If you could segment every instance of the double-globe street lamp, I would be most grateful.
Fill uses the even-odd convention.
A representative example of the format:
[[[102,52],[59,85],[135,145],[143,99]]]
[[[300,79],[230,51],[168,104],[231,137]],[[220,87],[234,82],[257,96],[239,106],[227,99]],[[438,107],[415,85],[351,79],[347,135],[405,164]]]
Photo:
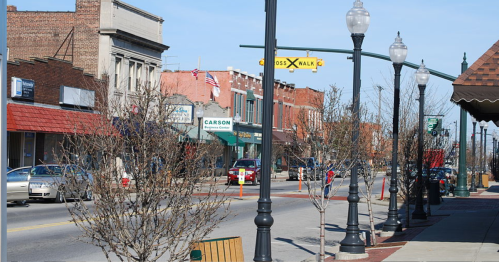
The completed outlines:
[[[476,178],[476,169],[475,171],[476,165],[476,126],[477,122],[475,118],[473,117],[471,118],[473,126],[472,145],[472,172],[471,185],[469,189],[469,192],[477,192],[476,183],[475,184]]]
[[[407,55],[407,46],[403,43],[399,31],[394,43],[389,48],[390,59],[393,63],[395,73],[394,88],[394,102],[393,125],[392,155],[392,169],[389,192],[390,192],[390,197],[388,217],[384,225],[382,234],[386,235],[393,234],[402,230],[401,224],[398,218],[397,203],[397,195],[398,191],[397,184],[397,173],[398,151],[399,114],[400,96],[400,74],[402,67]]]
[[[204,111],[202,106],[198,107],[198,108],[196,112],[196,115],[198,119],[198,129],[197,138],[197,142],[200,143],[200,133],[201,123],[201,119],[202,119],[204,115]]]
[[[427,215],[424,210],[423,203],[423,178],[422,174],[423,168],[423,156],[424,134],[423,129],[424,113],[425,91],[426,86],[429,80],[430,72],[425,66],[423,60],[418,70],[417,70],[415,75],[419,90],[420,94],[419,99],[419,115],[418,138],[418,147],[417,170],[417,194],[416,198],[415,209],[412,215],[412,219],[427,219]]]
[[[353,117],[352,146],[352,154],[351,152],[352,164],[351,175],[349,187],[349,194],[347,198],[349,204],[348,211],[346,234],[345,238],[340,243],[340,252],[356,254],[365,254],[365,243],[359,238],[358,205],[359,200],[358,191],[358,167],[357,163],[359,130],[360,128],[359,119],[360,115],[359,111],[360,105],[360,83],[361,55],[361,48],[365,33],[369,27],[370,19],[370,13],[363,7],[363,3],[359,0],[356,0],[353,7],[346,13],[346,21],[349,32],[350,31],[354,46],[353,61],[354,65],[353,86],[353,102],[352,113]]]

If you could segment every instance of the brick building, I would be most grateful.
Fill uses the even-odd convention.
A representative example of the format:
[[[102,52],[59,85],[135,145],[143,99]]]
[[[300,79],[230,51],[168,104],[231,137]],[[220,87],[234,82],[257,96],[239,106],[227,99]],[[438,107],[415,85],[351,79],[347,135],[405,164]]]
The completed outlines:
[[[227,158],[226,163],[242,157],[261,158],[263,107],[263,96],[262,77],[229,67],[226,71],[209,71],[208,73],[218,80],[220,87],[220,93],[218,97],[213,95],[213,86],[205,83],[206,71],[200,71],[197,78],[193,76],[190,71],[162,72],[161,77],[162,92],[168,95],[177,94],[183,94],[191,100],[202,103],[216,102],[223,108],[227,108],[227,114],[217,116],[235,119],[234,118],[238,113],[241,118],[240,123],[234,126],[233,132],[215,132],[230,148]],[[273,137],[274,143],[291,144],[291,137],[292,127],[296,120],[296,113],[299,108],[310,106],[312,102],[306,100],[315,97],[323,99],[323,93],[310,88],[298,89],[292,84],[276,79],[274,83],[273,112]],[[317,114],[313,114],[314,121],[320,120]],[[236,139],[241,143],[236,151]],[[239,129],[239,137],[235,139],[236,133]]]
[[[156,85],[159,80],[159,73],[161,69],[161,53],[169,48],[162,44],[162,18],[118,0],[76,0],[75,12],[39,11],[18,11],[15,6],[7,6],[7,45],[9,49],[9,61],[17,58],[27,60],[31,57],[45,57],[49,56],[71,61],[76,67],[85,68],[86,72],[96,75],[100,78],[104,75],[109,75],[110,95],[115,96],[120,99],[124,99],[129,95],[133,95],[138,85],[149,84]]]
[[[97,101],[95,99],[95,90],[102,85],[107,85],[107,82],[97,79],[92,75],[84,73],[82,69],[73,67],[70,62],[48,57],[47,59],[34,58],[29,61],[25,60],[7,61],[7,146],[7,160],[10,167],[30,166],[40,164],[44,162],[54,162],[54,155],[60,151],[60,144],[63,140],[63,133],[75,133],[74,128],[76,124],[78,132],[84,132],[82,125],[88,125],[98,119],[98,115],[93,113],[92,109]]]

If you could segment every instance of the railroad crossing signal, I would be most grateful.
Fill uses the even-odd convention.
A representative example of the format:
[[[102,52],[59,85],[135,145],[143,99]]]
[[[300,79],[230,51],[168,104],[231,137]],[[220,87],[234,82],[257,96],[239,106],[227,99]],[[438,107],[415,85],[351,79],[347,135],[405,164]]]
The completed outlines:
[[[275,57],[275,69],[317,69],[317,66],[324,66],[324,62],[323,60],[316,57]],[[259,63],[262,67],[264,64],[264,59],[260,59]]]

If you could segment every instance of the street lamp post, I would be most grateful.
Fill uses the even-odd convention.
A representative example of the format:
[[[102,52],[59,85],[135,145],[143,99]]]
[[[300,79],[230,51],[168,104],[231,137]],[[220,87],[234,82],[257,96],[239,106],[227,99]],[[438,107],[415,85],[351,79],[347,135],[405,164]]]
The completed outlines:
[[[272,203],[270,195],[271,188],[272,142],[272,128],[273,108],[275,64],[276,40],[276,24],[277,0],[265,0],[265,7],[266,18],[265,29],[264,71],[263,80],[263,110],[262,133],[262,154],[261,169],[260,192],[258,202],[257,216],[255,217],[254,222],[257,227],[254,261],[272,261],[271,250],[271,227],[274,222],[271,209]]]
[[[484,154],[483,147],[483,133],[484,127],[486,123],[485,121],[481,121],[479,125],[480,127],[480,148],[479,167],[479,172],[478,183],[477,188],[484,188],[483,184],[482,183],[482,175],[484,170],[483,163],[483,152]]]
[[[427,215],[424,210],[423,203],[423,178],[422,174],[423,168],[423,157],[424,133],[423,129],[424,113],[425,91],[426,85],[428,82],[430,74],[428,69],[426,69],[423,60],[420,66],[416,73],[416,81],[418,84],[420,94],[419,101],[419,115],[418,138],[418,147],[417,170],[417,194],[416,198],[415,209],[412,215],[412,219],[427,219]]]
[[[476,124],[477,122],[475,118],[473,116],[472,118],[473,129],[472,150],[472,176],[471,185],[469,189],[469,192],[477,192],[477,189],[475,184],[476,178],[476,173],[475,175],[476,169],[475,171],[476,161]]]
[[[492,144],[492,154],[491,171],[492,175],[496,176],[495,175],[495,153],[496,137],[496,131],[494,130],[492,134],[493,143]]]
[[[398,151],[399,114],[400,94],[400,73],[407,54],[407,46],[403,43],[399,32],[394,43],[390,46],[389,51],[391,60],[392,60],[395,73],[394,90],[394,102],[393,125],[392,159],[392,171],[389,190],[390,194],[390,199],[388,217],[383,227],[383,232],[388,232],[393,233],[401,231],[401,224],[398,218],[397,203],[397,195],[398,191],[397,184],[397,173]]]
[[[196,110],[196,115],[198,119],[198,129],[197,140],[199,144],[200,141],[200,135],[201,121],[202,117],[203,119],[204,111],[202,106],[199,106],[197,112]]]
[[[349,194],[347,198],[349,204],[348,211],[346,234],[345,238],[340,243],[340,252],[359,254],[365,255],[365,243],[359,238],[358,205],[359,200],[358,191],[358,165],[356,164],[358,152],[359,125],[360,89],[361,82],[360,78],[361,60],[361,48],[365,33],[369,27],[370,19],[370,13],[363,7],[363,3],[359,0],[356,0],[353,7],[347,12],[346,19],[348,30],[350,31],[354,46],[353,61],[354,65],[353,86],[353,104],[352,111],[353,115],[352,150],[351,158],[353,165],[351,171],[351,175],[349,187]]]
[[[236,116],[234,117],[234,121],[236,125],[236,161],[239,157],[238,151],[239,147],[239,124],[241,120],[241,115],[240,117],[239,113],[236,113]]]
[[[486,149],[487,139],[487,135],[488,123],[486,122],[484,126],[484,135],[483,152],[483,173],[482,175],[487,173],[487,153]],[[482,180],[482,176],[480,176],[480,184],[482,184],[483,186]]]

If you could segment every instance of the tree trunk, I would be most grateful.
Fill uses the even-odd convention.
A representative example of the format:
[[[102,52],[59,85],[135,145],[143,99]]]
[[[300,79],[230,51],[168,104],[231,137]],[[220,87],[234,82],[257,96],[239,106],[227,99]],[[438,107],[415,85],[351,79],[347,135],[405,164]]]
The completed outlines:
[[[320,212],[320,257],[319,261],[322,262],[326,261],[325,260],[325,209],[321,209]]]
[[[375,246],[377,243],[376,235],[375,232],[374,215],[373,216],[372,202],[370,198],[367,198],[366,197],[369,216],[370,223],[371,239],[372,240],[371,245]]]

